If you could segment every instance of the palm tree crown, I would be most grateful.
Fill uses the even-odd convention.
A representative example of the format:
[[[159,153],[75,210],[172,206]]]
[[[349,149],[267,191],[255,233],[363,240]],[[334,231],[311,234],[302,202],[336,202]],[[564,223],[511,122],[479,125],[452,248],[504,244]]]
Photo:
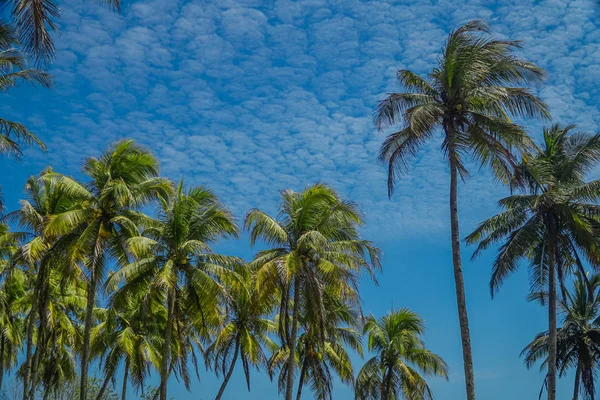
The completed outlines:
[[[368,349],[376,355],[367,361],[359,373],[356,382],[356,400],[392,400],[404,398],[414,400],[433,399],[433,395],[427,383],[421,374],[448,378],[446,364],[439,356],[426,349],[421,337],[424,332],[424,323],[418,315],[405,308],[391,313],[377,320],[372,315],[366,319],[363,333],[368,335]]]
[[[373,276],[373,271],[379,268],[380,251],[368,241],[361,239],[357,229],[363,222],[354,204],[343,200],[327,185],[315,184],[300,192],[286,190],[281,193],[280,219],[276,219],[259,210],[251,210],[246,217],[246,226],[250,231],[251,245],[261,238],[274,248],[259,252],[250,266],[257,271],[259,288],[278,294],[280,300],[279,311],[279,335],[283,345],[289,349],[296,349],[300,319],[310,316],[311,322],[321,327],[326,325],[328,287],[344,302],[358,303],[357,287],[360,275],[365,271]],[[288,358],[285,369],[286,376],[285,391],[287,400],[292,400],[295,363],[295,351],[288,351]],[[326,330],[320,329],[323,336]]]

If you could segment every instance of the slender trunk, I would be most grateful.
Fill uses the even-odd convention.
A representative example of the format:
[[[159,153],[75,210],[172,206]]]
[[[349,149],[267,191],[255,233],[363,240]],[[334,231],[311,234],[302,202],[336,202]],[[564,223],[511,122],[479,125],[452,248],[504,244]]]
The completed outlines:
[[[102,400],[104,394],[106,390],[112,376],[113,372],[109,372],[111,373],[107,373],[100,390],[96,398],[96,400]]]
[[[305,376],[307,367],[307,362],[303,363],[299,378],[297,394],[296,400],[300,400],[304,383]]]
[[[578,400],[579,394],[580,381],[581,379],[582,367],[581,362],[578,362],[575,378],[574,387],[573,400]]]
[[[169,375],[170,368],[171,342],[173,323],[174,314],[175,296],[172,289],[168,289],[167,302],[168,315],[165,336],[165,340],[163,346],[160,374],[161,381],[160,384],[160,400],[167,400],[167,382]]]
[[[459,320],[461,336],[464,366],[467,400],[475,400],[475,386],[470,335],[462,267],[460,249],[460,243],[457,192],[458,180],[458,173],[454,148],[451,148],[449,153],[451,178],[450,187],[450,211],[451,221],[452,255]]]
[[[83,343],[81,365],[80,390],[80,400],[87,400],[87,392],[88,372],[90,352],[90,346],[91,332],[93,321],[93,312],[95,301],[97,279],[96,272],[92,270],[90,282],[88,288],[88,292],[86,310]],[[93,262],[92,265],[96,265]]]
[[[27,326],[26,349],[25,368],[23,380],[23,400],[28,400],[28,391],[32,368],[33,338],[38,305],[38,299],[39,289],[43,281],[43,275],[40,270],[38,272],[35,285],[32,295],[31,309],[28,318]]]
[[[0,391],[2,387],[2,386],[4,371],[4,360],[5,344],[5,340],[3,336],[0,342]]]
[[[294,373],[295,365],[295,350],[296,344],[299,313],[300,293],[299,283],[300,279],[297,275],[294,279],[294,292],[292,322],[290,341],[288,344],[289,352],[287,363],[287,372],[286,395],[286,400],[293,400]]]
[[[129,369],[130,365],[130,361],[131,360],[127,359],[125,366],[122,389],[122,400],[126,400],[126,393],[128,377]]]
[[[235,348],[233,358],[232,358],[230,367],[227,373],[216,397],[215,400],[220,400],[230,379],[232,375],[233,374],[239,351],[239,336],[237,336],[235,340]]]
[[[557,334],[556,317],[557,301],[556,296],[557,292],[556,283],[554,243],[554,230],[550,228],[549,230],[548,243],[549,249],[548,253],[549,283],[549,305],[548,309],[549,317],[549,334],[548,357],[548,376],[547,380],[548,400],[556,400],[556,368],[557,346]]]
[[[41,357],[41,353],[45,344],[45,336],[43,331],[38,333],[38,345],[36,346],[36,350],[33,357],[32,371],[32,375],[30,381],[30,385],[28,399],[34,399],[37,386],[38,377],[39,363]]]
[[[384,378],[382,382],[381,393],[381,400],[389,400],[390,394],[391,385],[392,377],[392,366],[388,366],[387,371]]]

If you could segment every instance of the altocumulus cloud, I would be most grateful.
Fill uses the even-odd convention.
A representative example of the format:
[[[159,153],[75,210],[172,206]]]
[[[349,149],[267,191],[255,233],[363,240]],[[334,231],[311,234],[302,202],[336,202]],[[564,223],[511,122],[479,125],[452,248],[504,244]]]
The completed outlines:
[[[299,188],[316,181],[328,182],[361,205],[366,214],[370,229],[389,235],[445,234],[447,216],[447,170],[435,144],[419,155],[391,201],[387,200],[384,167],[375,161],[382,134],[374,131],[371,121],[372,109],[386,92],[398,89],[394,71],[407,67],[423,74],[432,67],[448,31],[472,18],[485,18],[500,36],[525,40],[527,56],[549,71],[549,83],[538,92],[550,104],[556,120],[567,123],[576,122],[583,128],[596,131],[600,118],[596,105],[600,103],[600,32],[596,4],[591,0],[563,1],[496,1],[492,7],[486,1],[362,1],[358,0],[194,1],[151,0],[127,2],[122,15],[115,15],[90,1],[66,0],[62,2],[63,18],[57,59],[52,70],[58,87],[52,92],[13,91],[12,106],[3,106],[3,112],[26,120],[50,146],[47,156],[33,152],[26,167],[33,174],[46,164],[75,175],[84,155],[97,154],[111,142],[123,137],[132,137],[152,149],[162,161],[163,173],[177,180],[183,175],[189,184],[205,184],[217,191],[239,216],[256,205],[274,211],[279,188]],[[473,176],[461,189],[466,224],[472,224],[489,214],[489,206],[504,190],[473,168]],[[539,135],[540,123],[531,125],[532,134]]]

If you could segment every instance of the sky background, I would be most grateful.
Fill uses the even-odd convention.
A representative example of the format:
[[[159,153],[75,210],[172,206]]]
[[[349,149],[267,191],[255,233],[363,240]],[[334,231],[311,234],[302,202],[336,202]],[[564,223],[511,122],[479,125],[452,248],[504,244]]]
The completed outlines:
[[[444,357],[450,367],[450,381],[431,380],[435,395],[442,400],[464,400],[462,362],[451,263],[448,200],[448,170],[439,151],[439,142],[430,144],[415,160],[390,201],[387,197],[385,168],[375,160],[384,134],[373,130],[372,110],[388,91],[401,90],[394,73],[404,67],[423,74],[433,67],[449,31],[474,18],[486,19],[499,37],[525,40],[523,54],[547,70],[550,78],[537,92],[550,106],[555,122],[577,123],[581,129],[596,131],[600,122],[600,4],[594,0],[562,1],[497,1],[221,0],[217,1],[125,0],[121,16],[113,13],[91,1],[61,0],[61,34],[56,38],[57,56],[51,70],[56,82],[54,90],[19,88],[4,94],[0,109],[3,117],[27,124],[48,145],[48,153],[29,150],[23,163],[8,159],[0,160],[6,208],[15,209],[26,178],[50,164],[57,171],[78,177],[83,158],[98,154],[112,142],[127,136],[150,148],[160,160],[164,176],[213,188],[241,221],[248,208],[258,207],[276,215],[279,189],[300,189],[319,180],[333,186],[343,197],[357,202],[367,218],[362,236],[377,243],[385,253],[379,287],[366,280],[362,286],[365,311],[380,316],[392,308],[407,307],[421,314],[427,323],[426,345]],[[537,399],[543,376],[535,369],[528,372],[518,355],[524,346],[548,325],[544,309],[525,300],[528,287],[526,270],[510,278],[492,302],[488,287],[493,250],[471,263],[472,248],[464,248],[463,256],[478,398],[487,400]],[[459,189],[462,238],[478,223],[495,212],[495,201],[507,192],[488,175],[472,168],[472,177]],[[262,374],[253,374],[253,392],[247,393],[239,370],[225,393],[224,399],[277,399],[277,388]],[[169,392],[176,399],[211,399],[220,385],[212,373],[201,370],[201,382],[194,381],[191,394],[174,381]],[[253,253],[245,235],[239,240],[220,244],[219,250],[250,259]],[[571,376],[559,381],[560,400],[572,393]],[[351,389],[337,384],[334,399],[352,399]],[[534,137],[539,137],[542,124],[533,121],[527,128]],[[356,357],[356,371],[363,363]]]

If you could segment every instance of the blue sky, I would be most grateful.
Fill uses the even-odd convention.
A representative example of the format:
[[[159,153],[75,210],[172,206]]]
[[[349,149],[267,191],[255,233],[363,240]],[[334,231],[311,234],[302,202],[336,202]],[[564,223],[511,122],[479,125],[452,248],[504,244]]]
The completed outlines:
[[[537,92],[550,105],[555,121],[578,124],[581,129],[596,131],[600,122],[600,4],[594,0],[563,1],[501,0],[492,1],[230,0],[127,0],[119,16],[91,1],[67,0],[60,2],[63,14],[56,61],[51,71],[57,81],[54,90],[17,89],[6,94],[0,107],[3,117],[26,123],[47,143],[49,152],[27,151],[25,163],[0,159],[6,208],[16,208],[26,177],[51,164],[57,171],[77,176],[83,157],[99,154],[110,142],[130,136],[151,149],[160,159],[164,175],[213,188],[240,219],[253,206],[275,214],[279,188],[299,189],[318,180],[331,184],[345,197],[358,202],[368,221],[363,236],[378,243],[386,253],[379,288],[366,281],[363,286],[364,310],[379,316],[393,307],[408,307],[420,313],[427,321],[427,345],[446,359],[451,368],[450,382],[431,381],[438,399],[459,400],[464,398],[461,354],[450,259],[448,213],[448,170],[434,142],[415,159],[410,172],[399,184],[392,200],[387,199],[384,167],[375,161],[383,133],[374,132],[371,120],[372,110],[386,92],[399,89],[394,71],[406,67],[422,74],[433,66],[448,31],[473,18],[486,19],[499,36],[524,40],[526,56],[549,71],[548,84]],[[488,288],[492,252],[470,263],[471,249],[464,249],[463,258],[479,399],[537,399],[542,377],[536,370],[528,371],[518,357],[523,346],[545,326],[545,309],[525,301],[528,284],[525,270],[510,279],[492,302]],[[473,169],[473,176],[459,189],[462,236],[495,210],[495,201],[506,192],[486,174]],[[225,399],[277,398],[276,386],[262,375],[253,375],[253,393],[247,394],[239,372],[226,392]],[[213,398],[219,384],[212,374],[201,370],[202,382],[194,382],[192,395],[173,382],[171,393],[177,399]],[[220,245],[223,250],[248,258],[253,254],[245,238]],[[559,380],[559,399],[572,392],[571,378]],[[337,385],[335,399],[351,399],[349,388]],[[530,134],[539,136],[541,124],[531,123]]]

